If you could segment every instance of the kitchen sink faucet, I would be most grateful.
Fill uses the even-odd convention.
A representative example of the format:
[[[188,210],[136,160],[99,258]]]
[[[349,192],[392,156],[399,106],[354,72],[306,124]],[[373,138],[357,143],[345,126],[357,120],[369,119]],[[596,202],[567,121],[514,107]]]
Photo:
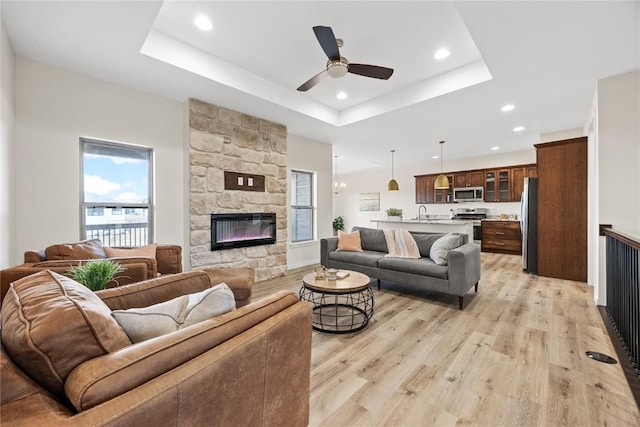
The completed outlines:
[[[424,207],[425,216],[425,220],[426,219],[427,211],[427,209],[425,205],[421,205],[419,206],[418,215],[418,220],[420,223],[421,219],[421,211]]]

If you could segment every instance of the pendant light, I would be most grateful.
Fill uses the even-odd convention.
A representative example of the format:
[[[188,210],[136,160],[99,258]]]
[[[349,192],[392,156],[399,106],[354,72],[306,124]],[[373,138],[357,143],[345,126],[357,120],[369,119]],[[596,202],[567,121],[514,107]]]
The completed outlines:
[[[399,191],[399,187],[398,183],[394,178],[394,154],[395,150],[391,150],[392,160],[392,178],[389,182],[388,185],[388,191]]]
[[[443,174],[443,154],[442,156],[443,149],[443,145],[445,141],[440,141],[441,155],[440,154],[441,166],[441,174],[436,178],[435,183],[435,189],[438,190],[442,190],[449,189],[449,181],[446,175]]]
[[[334,158],[335,165],[334,170],[334,180],[333,193],[337,195],[341,192],[346,189],[346,183],[342,182],[338,182],[337,177],[338,179],[338,172],[337,161],[338,157],[337,154]]]

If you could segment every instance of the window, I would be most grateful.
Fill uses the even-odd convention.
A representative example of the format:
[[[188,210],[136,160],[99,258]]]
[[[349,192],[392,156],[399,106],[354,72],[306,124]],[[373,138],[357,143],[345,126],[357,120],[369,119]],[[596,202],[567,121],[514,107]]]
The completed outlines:
[[[301,242],[314,240],[314,213],[315,209],[314,202],[314,174],[310,172],[292,170],[291,177],[291,225],[292,229],[291,238],[291,242]]]
[[[80,138],[81,159],[81,239],[100,239],[105,246],[143,246],[153,241],[153,174],[153,153],[151,149],[130,145]]]

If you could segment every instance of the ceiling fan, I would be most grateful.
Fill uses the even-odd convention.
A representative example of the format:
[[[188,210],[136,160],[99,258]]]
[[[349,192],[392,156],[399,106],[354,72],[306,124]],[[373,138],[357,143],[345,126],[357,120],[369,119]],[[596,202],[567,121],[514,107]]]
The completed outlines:
[[[299,91],[306,91],[312,88],[328,75],[335,78],[343,77],[347,72],[373,78],[386,80],[390,78],[394,71],[393,69],[374,65],[349,63],[348,60],[340,55],[339,49],[343,44],[342,39],[336,39],[331,27],[319,26],[314,26],[313,30],[323,50],[329,59],[326,65],[326,69],[310,79],[296,89]]]

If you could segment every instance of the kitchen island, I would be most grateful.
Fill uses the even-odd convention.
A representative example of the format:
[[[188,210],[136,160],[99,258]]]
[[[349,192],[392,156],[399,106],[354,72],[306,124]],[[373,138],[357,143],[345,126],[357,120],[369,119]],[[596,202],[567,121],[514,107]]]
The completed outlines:
[[[474,221],[470,220],[440,219],[427,219],[417,220],[412,219],[410,220],[370,220],[377,223],[377,229],[403,228],[411,231],[422,232],[453,233],[468,234],[470,243],[474,241],[473,229]]]

